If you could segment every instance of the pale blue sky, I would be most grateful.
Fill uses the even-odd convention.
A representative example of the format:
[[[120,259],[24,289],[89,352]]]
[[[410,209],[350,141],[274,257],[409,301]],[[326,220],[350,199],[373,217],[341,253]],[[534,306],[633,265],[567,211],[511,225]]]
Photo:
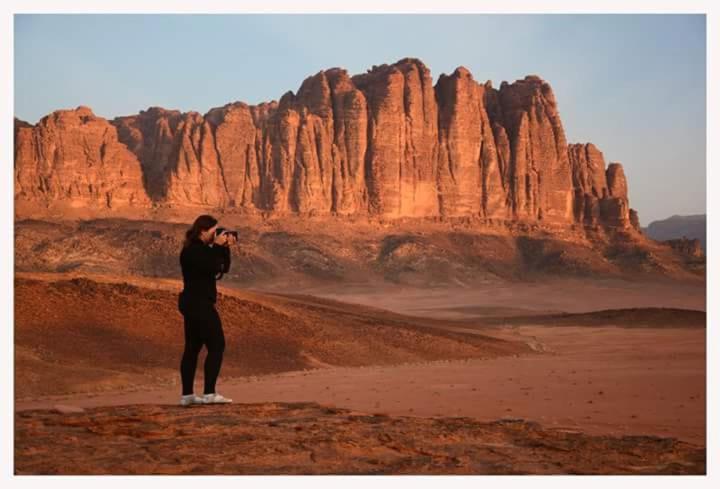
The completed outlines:
[[[108,118],[135,113],[150,106],[204,112],[237,99],[251,104],[276,99],[288,90],[297,91],[303,79],[327,67],[344,66],[351,74],[362,73],[375,64],[392,63],[404,57],[418,57],[431,69],[434,82],[441,73],[450,73],[459,65],[467,67],[478,81],[492,80],[494,86],[535,73],[552,84],[569,142],[594,142],[604,153],[607,162],[621,161],[628,177],[631,207],[638,209],[641,225],[676,214],[705,213],[706,176],[706,59],[704,15],[616,14],[594,15],[248,15],[15,15],[15,116],[32,123],[56,109],[88,105],[99,115]]]

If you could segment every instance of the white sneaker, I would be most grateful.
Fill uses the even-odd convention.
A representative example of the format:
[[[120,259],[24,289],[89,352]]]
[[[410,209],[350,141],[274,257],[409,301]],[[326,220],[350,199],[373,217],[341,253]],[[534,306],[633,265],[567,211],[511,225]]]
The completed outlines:
[[[205,394],[203,397],[203,401],[205,404],[226,403],[232,403],[232,399],[226,398],[218,393],[214,393],[210,394]]]
[[[181,397],[180,404],[182,406],[188,406],[194,404],[203,404],[204,402],[203,398],[195,395],[193,394],[189,394],[191,395],[184,395]]]

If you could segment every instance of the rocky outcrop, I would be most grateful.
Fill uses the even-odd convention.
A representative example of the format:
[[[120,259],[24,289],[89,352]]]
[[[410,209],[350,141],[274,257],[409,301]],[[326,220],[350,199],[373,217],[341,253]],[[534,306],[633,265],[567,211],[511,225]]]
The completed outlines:
[[[60,110],[44,117],[35,127],[15,119],[15,200],[38,202],[48,206],[51,202],[63,201],[74,207],[82,206],[112,208],[132,206],[143,207],[150,204],[142,182],[142,172],[135,156],[126,145],[119,142],[116,128],[102,118],[96,117],[88,107],[81,106],[74,110]]]
[[[499,91],[491,90],[487,92],[489,115],[496,128],[497,139],[508,142],[502,150],[507,160],[506,180],[509,188],[509,203],[513,218],[562,222],[572,222],[572,191],[566,139],[551,86],[536,76],[528,76],[512,84],[502,83]]]
[[[208,475],[269,476],[363,474],[442,476],[557,475],[573,474],[602,475],[707,476],[706,446],[667,436],[590,434],[578,427],[571,430],[514,417],[487,421],[468,416],[422,416],[353,409],[333,403],[304,402],[249,402],[183,409],[157,403],[88,407],[85,411],[49,409],[17,410],[15,425],[15,473],[19,477],[29,476],[148,475]],[[243,456],[218,456],[218,446],[230,446]],[[635,431],[646,432],[643,425]]]
[[[361,92],[367,103],[367,148],[365,156],[369,212],[396,217],[437,215],[439,211],[437,180],[438,112],[430,71],[418,60],[405,59],[394,65],[384,65],[376,67],[364,74],[354,76],[351,81]]]
[[[488,82],[479,84],[464,66],[449,75],[442,74],[433,87],[430,71],[419,59],[405,58],[391,65],[384,64],[352,77],[342,68],[325,69],[306,79],[296,93],[286,92],[278,101],[253,106],[237,102],[210,110],[206,115],[153,108],[109,121],[94,116],[86,107],[52,113],[34,127],[16,120],[16,198],[47,203],[64,198],[79,206],[111,205],[117,201],[139,206],[166,206],[177,209],[207,207],[282,215],[332,214],[336,215],[398,217],[462,217],[618,228],[639,228],[636,212],[629,208],[627,186],[621,165],[612,162],[606,170],[602,153],[592,145],[568,145],[551,85],[534,75],[496,89]]]
[[[663,242],[681,254],[685,256],[694,258],[703,257],[704,255],[700,240],[696,237],[691,239],[683,236],[682,238],[665,240]]]
[[[138,115],[116,118],[111,122],[117,129],[118,137],[136,156],[141,164],[144,178],[144,184],[148,194],[155,200],[163,198],[167,193],[165,175],[171,164],[171,160],[177,156],[175,150],[179,124],[184,116],[178,111],[171,111],[156,107],[152,107],[145,111],[141,111]]]
[[[637,231],[641,233],[643,233],[643,231],[639,221],[639,216],[636,210],[631,208],[629,211],[629,217],[631,226]]]
[[[568,151],[572,173],[572,177],[574,196],[573,212],[575,220],[591,226],[601,224],[608,227],[621,228],[631,227],[636,230],[640,231],[640,227],[637,212],[629,207],[627,184],[622,165],[616,162],[610,163],[606,169],[603,154],[592,144],[569,144]]]

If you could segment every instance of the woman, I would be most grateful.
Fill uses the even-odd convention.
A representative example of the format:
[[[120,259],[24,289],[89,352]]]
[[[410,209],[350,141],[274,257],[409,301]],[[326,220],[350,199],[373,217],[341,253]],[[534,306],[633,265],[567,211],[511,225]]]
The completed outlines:
[[[229,245],[235,243],[235,236],[223,233],[216,236],[217,220],[209,215],[201,215],[195,221],[192,226],[186,233],[186,238],[180,257],[184,287],[179,296],[178,307],[184,318],[185,345],[180,367],[182,390],[180,405],[226,403],[233,402],[216,392],[215,384],[220,370],[225,344],[224,335],[220,318],[215,306],[217,296],[216,281],[228,272],[231,262]],[[200,397],[195,395],[193,386],[198,356],[204,344],[208,351],[204,366],[204,395]]]

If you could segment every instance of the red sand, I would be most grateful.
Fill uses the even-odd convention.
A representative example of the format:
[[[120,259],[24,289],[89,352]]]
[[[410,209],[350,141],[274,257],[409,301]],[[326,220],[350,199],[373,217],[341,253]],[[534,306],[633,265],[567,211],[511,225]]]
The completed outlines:
[[[549,277],[539,282],[489,282],[483,286],[471,287],[416,288],[398,285],[372,288],[365,285],[351,285],[303,288],[299,291],[305,295],[331,298],[340,301],[368,305],[406,314],[439,318],[458,319],[487,315],[515,315],[548,312],[563,312],[574,313],[607,309],[658,307],[706,310],[706,290],[704,282],[683,282],[663,279],[634,281],[611,278],[557,278]],[[284,289],[289,293],[298,293],[298,287]],[[276,288],[259,290],[281,291]]]
[[[489,421],[504,417],[521,418],[540,422],[543,426],[576,429],[591,434],[671,436],[695,444],[705,445],[705,329],[633,329],[609,327],[589,328],[528,327],[493,330],[497,336],[524,337],[540,348],[546,348],[555,353],[525,357],[445,362],[387,367],[336,368],[232,380],[221,377],[217,390],[237,402],[290,401],[311,401],[369,412],[424,416],[470,416]],[[135,403],[176,403],[179,396],[176,388],[157,391],[68,397],[16,403],[18,410],[47,407],[60,403],[82,406],[117,405]]]

